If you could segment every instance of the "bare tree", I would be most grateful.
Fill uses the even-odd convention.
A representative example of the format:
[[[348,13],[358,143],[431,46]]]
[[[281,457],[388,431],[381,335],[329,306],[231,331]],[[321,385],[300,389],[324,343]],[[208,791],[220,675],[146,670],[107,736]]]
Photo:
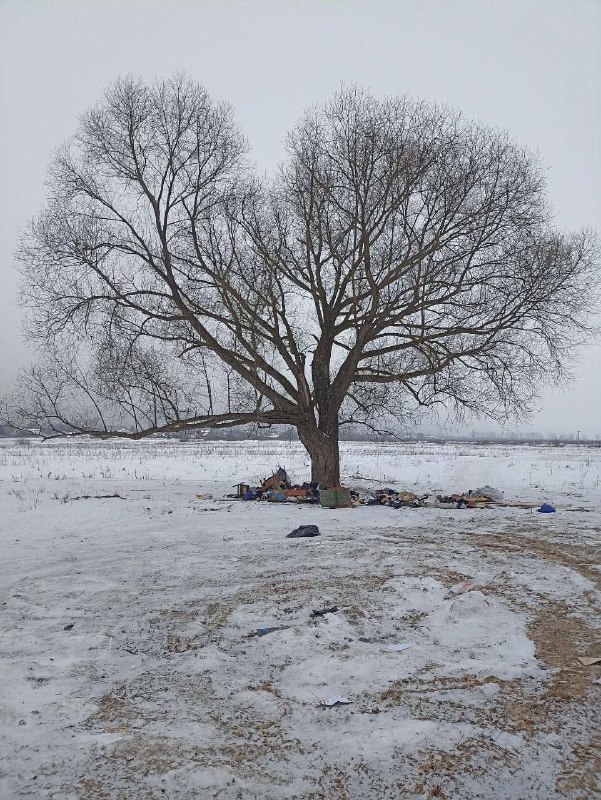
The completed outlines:
[[[19,253],[29,334],[42,348],[43,362],[26,375],[13,401],[21,416],[63,433],[138,438],[156,432],[257,423],[294,425],[312,460],[312,478],[326,487],[339,484],[339,427],[357,421],[380,429],[391,416],[403,420],[415,410],[438,403],[498,418],[528,408],[541,380],[563,376],[567,355],[584,334],[597,287],[598,256],[593,233],[562,234],[552,229],[542,173],[534,157],[502,134],[469,122],[448,109],[402,98],[380,102],[360,90],[342,90],[328,105],[307,114],[287,140],[288,159],[271,183],[253,179],[243,140],[227,107],[213,104],[204,90],[182,77],[148,86],[134,79],[120,80],[82,120],[78,134],[56,157],[49,181],[49,201],[23,238]]]

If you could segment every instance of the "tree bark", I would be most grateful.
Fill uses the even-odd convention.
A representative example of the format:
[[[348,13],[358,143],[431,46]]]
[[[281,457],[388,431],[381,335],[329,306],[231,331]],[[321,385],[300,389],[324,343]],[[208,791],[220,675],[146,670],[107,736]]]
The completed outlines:
[[[311,459],[311,480],[318,483],[321,488],[331,488],[340,486],[340,463],[338,429],[338,421],[325,427],[314,425],[303,426],[298,428],[299,437]]]

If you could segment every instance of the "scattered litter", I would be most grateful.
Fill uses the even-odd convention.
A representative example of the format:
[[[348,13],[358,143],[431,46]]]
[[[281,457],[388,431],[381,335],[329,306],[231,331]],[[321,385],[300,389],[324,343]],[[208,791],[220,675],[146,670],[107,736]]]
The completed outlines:
[[[322,707],[333,707],[341,705],[347,705],[353,702],[349,699],[340,695],[336,695],[332,697],[323,701],[318,704]]]
[[[74,623],[72,623],[65,626],[64,627],[64,631],[69,631],[73,629],[74,625]]]
[[[247,635],[247,638],[256,637],[261,637],[269,634],[273,632],[288,629],[294,626],[289,625],[280,625],[282,626],[277,626],[258,628],[251,633]]]
[[[556,511],[555,507],[547,503],[543,503],[537,510],[538,513],[555,513]]]
[[[504,499],[504,494],[500,489],[487,485],[466,491],[449,494],[417,494],[409,490],[387,487],[373,491],[343,487],[320,489],[317,482],[306,482],[302,484],[292,484],[286,470],[280,466],[272,475],[262,480],[259,486],[254,486],[242,482],[235,485],[236,493],[226,497],[247,501],[257,501],[319,504],[327,508],[344,508],[364,505],[371,506],[386,506],[394,509],[430,507],[452,509],[468,509],[487,508],[491,506],[512,507],[528,509],[537,507],[531,503],[520,501],[508,501]],[[207,499],[212,496],[198,494],[196,499]]]
[[[581,664],[585,666],[589,666],[601,663],[601,656],[595,656],[591,657],[583,656],[578,656],[578,660]]]
[[[339,611],[338,607],[334,606],[333,607],[316,610],[312,611],[310,617],[321,617],[327,614],[331,613],[335,613]]]
[[[286,536],[286,538],[303,538],[319,536],[320,534],[319,528],[315,525],[301,525]]]
[[[410,642],[405,643],[393,644],[388,645],[387,650],[391,652],[401,652],[410,648],[414,646],[414,643]]]

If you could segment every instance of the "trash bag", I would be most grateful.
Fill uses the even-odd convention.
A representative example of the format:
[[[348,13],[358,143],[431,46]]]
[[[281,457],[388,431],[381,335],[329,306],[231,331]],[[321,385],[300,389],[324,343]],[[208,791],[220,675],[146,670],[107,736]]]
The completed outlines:
[[[301,525],[286,536],[286,538],[302,538],[319,536],[320,534],[319,528],[315,525]]]
[[[285,469],[280,466],[274,474],[277,479],[281,482],[289,486],[290,484],[290,480],[288,475]]]
[[[476,497],[485,497],[489,498],[494,502],[502,502],[504,498],[503,492],[495,488],[488,485],[470,490],[469,495]]]
[[[555,513],[556,509],[551,505],[547,503],[543,503],[537,510],[538,513]]]

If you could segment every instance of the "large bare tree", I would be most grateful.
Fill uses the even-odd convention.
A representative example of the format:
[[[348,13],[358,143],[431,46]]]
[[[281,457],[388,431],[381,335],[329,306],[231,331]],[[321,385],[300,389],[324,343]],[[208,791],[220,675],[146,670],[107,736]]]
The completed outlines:
[[[48,204],[26,233],[19,250],[29,335],[41,347],[42,361],[25,376],[15,402],[21,417],[64,433],[139,438],[156,432],[257,423],[294,425],[312,460],[312,478],[325,487],[339,484],[339,427],[351,421],[379,426],[437,402],[497,417],[528,407],[542,380],[563,375],[567,355],[583,336],[597,286],[598,262],[594,235],[587,231],[566,235],[553,229],[541,170],[534,157],[500,133],[467,121],[450,109],[401,98],[381,102],[359,89],[342,90],[326,106],[309,112],[287,138],[287,159],[272,181],[254,179],[244,142],[227,107],[213,103],[201,87],[181,77],[148,86],[133,78],[118,81],[83,119],[75,137],[57,154],[48,181]]]

